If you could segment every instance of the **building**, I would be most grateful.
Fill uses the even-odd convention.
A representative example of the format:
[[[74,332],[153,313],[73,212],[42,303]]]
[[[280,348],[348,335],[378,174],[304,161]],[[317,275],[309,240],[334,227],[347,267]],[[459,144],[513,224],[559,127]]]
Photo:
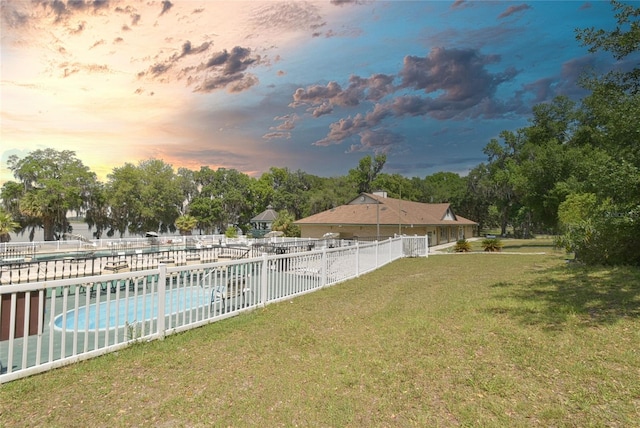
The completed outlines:
[[[429,235],[431,245],[437,245],[477,236],[477,222],[455,215],[448,203],[430,204],[409,201],[387,197],[385,192],[377,192],[373,194],[363,193],[346,204],[299,220],[294,223],[300,227],[302,238],[320,238],[327,233],[338,233],[341,239],[366,238],[364,239],[377,238],[382,239],[396,235]]]
[[[271,231],[271,227],[276,218],[278,214],[270,204],[266,210],[252,218],[250,221],[253,231],[254,236],[261,236]]]

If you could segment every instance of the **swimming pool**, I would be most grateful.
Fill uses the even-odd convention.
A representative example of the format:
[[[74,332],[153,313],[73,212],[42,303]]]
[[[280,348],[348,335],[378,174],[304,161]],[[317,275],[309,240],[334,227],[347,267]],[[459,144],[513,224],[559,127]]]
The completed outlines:
[[[62,331],[63,325],[69,332],[75,329],[76,318],[78,323],[77,330],[82,331],[87,329],[91,331],[121,328],[129,324],[154,320],[158,318],[158,300],[157,291],[140,296],[130,296],[126,298],[93,304],[68,311],[64,320],[64,314],[57,315],[54,321],[54,328]],[[184,287],[167,291],[165,298],[165,310],[167,315],[171,314],[205,307],[211,303],[212,291],[199,287]]]

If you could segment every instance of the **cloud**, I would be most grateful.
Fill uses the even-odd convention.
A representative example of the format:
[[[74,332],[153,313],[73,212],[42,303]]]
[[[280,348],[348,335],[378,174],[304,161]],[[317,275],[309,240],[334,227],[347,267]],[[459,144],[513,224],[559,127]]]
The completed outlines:
[[[80,11],[88,9],[99,10],[97,9],[107,8],[109,5],[109,0],[67,0],[67,8]]]
[[[70,63],[64,62],[60,64],[59,63],[58,68],[62,70],[62,77],[66,78],[74,74],[81,73],[79,72],[83,71],[90,74],[95,73],[110,73],[112,72],[108,66],[104,64],[88,64],[77,62]]]
[[[505,11],[498,15],[498,19],[503,19],[508,17],[519,12],[529,9],[532,7],[526,4],[520,4],[522,5],[512,6],[508,7]]]
[[[319,106],[317,107],[312,110],[312,113],[314,117],[319,117],[324,115],[331,114],[333,111],[333,106],[334,105],[329,102],[324,102]]]
[[[173,4],[168,0],[163,0],[162,3],[162,9],[160,15],[161,16],[170,10],[173,6]]]
[[[0,10],[2,14],[2,20],[11,28],[17,28],[25,26],[29,21],[29,15],[20,11],[14,9],[10,9],[15,5],[2,2],[0,5]]]
[[[71,28],[70,31],[71,34],[78,34],[82,32],[86,27],[87,24],[86,21],[80,21],[75,29]]]
[[[178,55],[173,55],[171,58],[172,61],[176,61],[188,55],[197,55],[206,52],[212,44],[212,42],[204,42],[198,46],[194,47],[189,40],[188,40],[183,43],[181,50],[181,53]]]
[[[331,0],[330,3],[337,6],[354,5],[359,5],[371,3],[372,0]]]
[[[259,31],[265,29],[283,31],[306,31],[316,29],[325,25],[325,24],[317,6],[306,2],[266,2],[265,4],[255,9],[253,12],[250,20],[253,27]]]
[[[465,0],[455,0],[451,6],[451,9],[455,9],[462,8],[466,7],[467,5]]]
[[[400,135],[384,129],[380,130],[366,130],[360,133],[360,145],[351,145],[347,153],[364,152],[362,151],[373,152],[376,154],[389,153],[394,148],[400,146],[405,139]]]
[[[200,65],[197,69],[208,73],[201,83],[196,87],[195,92],[209,92],[226,87],[229,92],[241,92],[259,83],[258,80],[254,75],[244,73],[250,66],[260,63],[260,56],[251,56],[251,49],[236,46],[230,52],[225,49],[212,55],[208,61]]]
[[[98,46],[102,45],[106,43],[106,40],[102,39],[93,43],[89,48],[89,50],[90,50]]]
[[[172,64],[158,63],[150,67],[149,71],[152,75],[157,76],[164,74],[170,70]]]
[[[326,86],[314,85],[307,88],[298,88],[293,95],[294,100],[290,106],[297,107],[304,105],[310,105],[314,107],[311,111],[314,117],[319,117],[333,112],[335,106],[350,107],[358,106],[363,100],[377,101],[395,90],[393,83],[394,77],[382,74],[376,74],[368,78],[364,78],[354,75],[349,78],[349,84],[347,88],[343,90],[341,86],[336,82],[329,82]]]
[[[206,64],[205,67],[209,69],[214,68],[219,69],[223,75],[232,75],[246,70],[247,68],[260,60],[260,56],[254,57],[250,57],[251,49],[236,46],[229,53],[226,49],[213,55]]]
[[[517,92],[517,96],[522,98],[527,94],[532,94],[533,97],[529,104],[536,104],[550,101],[555,97],[559,95],[565,95],[571,98],[577,99],[585,96],[589,92],[578,85],[578,83],[586,70],[597,70],[599,73],[606,69],[603,64],[599,64],[593,56],[582,56],[584,57],[574,58],[563,63],[559,74],[552,76],[541,78],[529,83],[523,85],[522,90]]]
[[[61,0],[46,1],[42,0],[37,0],[33,3],[39,3],[43,9],[51,11],[55,17],[54,22],[59,23],[64,22],[75,13],[89,11],[95,12],[99,10],[108,8],[109,4],[109,0],[67,0],[66,3]]]
[[[419,90],[431,96],[427,97],[412,94],[402,95],[394,99],[385,107],[378,106],[379,114],[392,112],[395,117],[410,116],[428,116],[440,120],[467,117],[496,117],[506,110],[494,100],[495,92],[499,84],[513,79],[518,72],[511,67],[500,73],[490,74],[484,66],[498,61],[498,57],[491,55],[484,56],[473,50],[447,50],[438,48],[431,51],[425,58],[409,56],[405,57],[404,65],[399,74],[402,79],[401,88]]]
[[[229,92],[234,93],[241,92],[259,83],[258,80],[255,76],[242,73],[237,73],[232,75],[224,75],[207,78],[199,85],[195,88],[194,92],[204,92],[202,93],[212,92],[216,90],[226,88]]]
[[[425,57],[405,56],[403,67],[399,74],[402,80],[401,87],[422,90],[427,94],[436,94],[431,110],[435,109],[451,111],[453,115],[445,114],[441,117],[451,117],[478,104],[482,100],[493,96],[498,85],[514,78],[517,73],[515,69],[511,68],[502,73],[491,74],[485,66],[499,61],[501,57],[493,55],[481,55],[478,51],[470,49],[453,49],[435,48]]]
[[[182,45],[179,50],[168,58],[149,67],[146,71],[137,73],[139,78],[145,77],[153,79],[160,78],[165,82],[187,78],[187,85],[195,85],[194,91],[206,93],[225,88],[230,92],[241,92],[259,83],[255,76],[246,73],[247,68],[261,63],[261,56],[252,54],[251,49],[237,46],[229,51],[225,49],[211,54],[208,59],[204,59],[197,65],[188,65],[174,72],[175,65],[187,57],[192,56],[198,58],[207,52],[213,43],[208,41],[194,47],[188,39]]]
[[[275,127],[269,128],[272,130],[285,131],[289,131],[295,128],[295,123],[298,119],[298,117],[295,113],[291,115],[287,115],[279,117],[275,117],[274,120],[279,120],[283,122],[283,123]]]
[[[291,133],[289,132],[270,132],[265,134],[264,134],[262,138],[266,140],[283,139],[290,139],[291,137]]]
[[[294,102],[290,106],[295,107],[307,104],[314,105],[323,104],[338,96],[342,91],[341,86],[335,82],[329,82],[326,86],[316,85],[311,86],[306,89],[302,88],[298,88],[293,95]]]
[[[403,138],[385,128],[387,118],[416,117],[428,116],[438,120],[472,117],[498,118],[510,109],[517,109],[521,100],[514,99],[503,102],[494,99],[498,85],[513,79],[518,73],[514,68],[507,68],[503,72],[491,73],[486,66],[498,63],[501,57],[495,55],[483,55],[472,49],[454,49],[434,48],[424,57],[406,56],[397,76],[382,74],[375,74],[367,78],[351,76],[347,87],[343,89],[337,82],[330,82],[326,85],[313,85],[307,88],[298,88],[293,95],[292,108],[310,106],[311,115],[316,118],[334,112],[336,107],[355,108],[366,102],[374,103],[373,108],[367,112],[348,116],[330,124],[328,134],[313,145],[326,146],[338,144],[357,135],[360,136],[360,145],[352,146],[351,151],[371,150],[386,152],[398,146]],[[396,79],[401,80],[398,85],[393,84]]]
[[[320,146],[327,146],[341,143],[344,140],[365,130],[371,126],[362,114],[358,113],[353,117],[350,116],[339,120],[331,124],[329,133],[325,138],[315,142],[313,145]]]

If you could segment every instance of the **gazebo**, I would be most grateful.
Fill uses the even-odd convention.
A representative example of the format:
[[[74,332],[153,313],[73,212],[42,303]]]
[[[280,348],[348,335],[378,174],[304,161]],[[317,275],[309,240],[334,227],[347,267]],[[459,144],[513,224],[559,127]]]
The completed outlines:
[[[270,204],[266,210],[257,215],[250,220],[250,223],[255,233],[261,235],[268,233],[271,229],[272,224],[276,219],[278,214]]]

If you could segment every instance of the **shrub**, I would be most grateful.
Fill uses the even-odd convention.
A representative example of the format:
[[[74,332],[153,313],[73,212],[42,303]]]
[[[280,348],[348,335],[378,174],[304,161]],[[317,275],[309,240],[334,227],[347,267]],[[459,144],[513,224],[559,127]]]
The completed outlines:
[[[230,226],[225,230],[225,237],[230,238],[237,238],[238,235],[236,227]]]
[[[455,246],[454,247],[454,251],[457,252],[467,252],[471,251],[471,244],[466,239],[462,239],[457,241]]]
[[[482,246],[485,252],[500,252],[503,245],[502,241],[496,238],[487,238],[482,241]]]

